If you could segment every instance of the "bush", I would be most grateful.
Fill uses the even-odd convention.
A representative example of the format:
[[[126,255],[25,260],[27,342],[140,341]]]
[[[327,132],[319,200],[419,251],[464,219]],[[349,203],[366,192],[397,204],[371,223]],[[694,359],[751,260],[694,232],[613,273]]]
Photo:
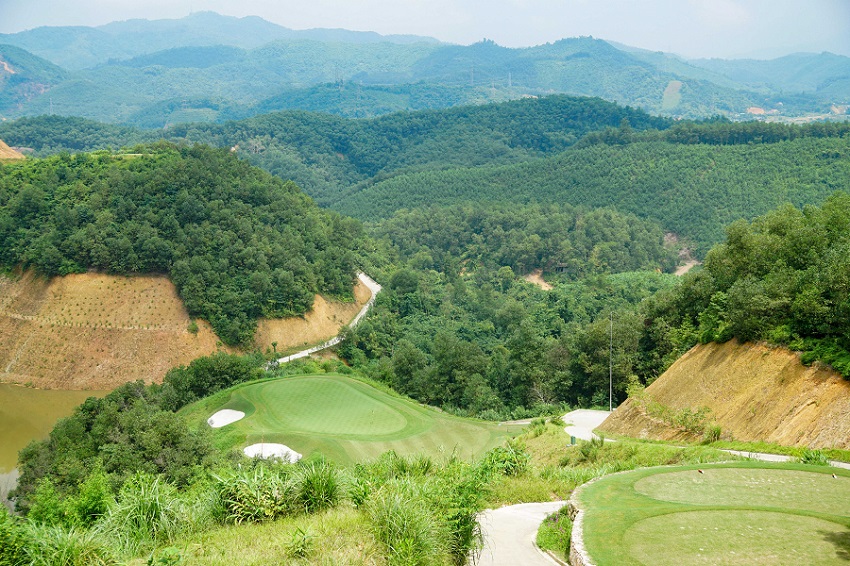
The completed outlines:
[[[491,449],[485,456],[483,462],[484,467],[490,470],[509,476],[517,476],[523,474],[529,467],[531,456],[526,450],[525,446],[520,439],[510,439],[502,446]]]
[[[555,552],[562,557],[568,557],[571,537],[572,523],[567,512],[567,507],[563,506],[559,511],[548,516],[541,525],[537,533],[536,542],[541,549],[548,550]]]
[[[30,541],[27,532],[17,520],[10,515],[5,505],[0,505],[0,566],[17,566],[25,563],[27,555],[26,548],[34,541]]]
[[[799,458],[799,462],[805,464],[821,466],[830,466],[830,461],[823,451],[816,449],[803,449]]]

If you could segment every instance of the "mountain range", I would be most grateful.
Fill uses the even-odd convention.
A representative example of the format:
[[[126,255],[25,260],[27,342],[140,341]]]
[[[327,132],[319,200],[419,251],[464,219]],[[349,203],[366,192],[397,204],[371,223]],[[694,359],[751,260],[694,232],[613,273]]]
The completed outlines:
[[[205,12],[174,20],[133,20],[96,27],[46,27],[0,36],[0,119],[55,113],[153,128],[194,121],[219,122],[285,109],[298,109],[331,113],[347,117],[371,117],[392,112],[477,104],[558,93],[593,96],[680,119],[724,115],[734,119],[758,117],[841,117],[850,103],[850,58],[829,53],[792,55],[772,60],[687,60],[667,53],[647,51],[590,37],[571,38],[529,48],[506,48],[487,40],[466,46],[441,43],[433,38],[414,36],[383,36],[375,33],[330,29],[292,30],[256,17],[237,18]]]

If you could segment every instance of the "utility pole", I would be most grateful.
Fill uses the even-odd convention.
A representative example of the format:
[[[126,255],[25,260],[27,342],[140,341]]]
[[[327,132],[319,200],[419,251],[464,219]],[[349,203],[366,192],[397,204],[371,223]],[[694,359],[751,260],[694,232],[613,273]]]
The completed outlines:
[[[609,355],[609,412],[613,410],[612,396],[613,390],[613,378],[612,380],[613,372],[613,310],[610,314],[610,332]]]

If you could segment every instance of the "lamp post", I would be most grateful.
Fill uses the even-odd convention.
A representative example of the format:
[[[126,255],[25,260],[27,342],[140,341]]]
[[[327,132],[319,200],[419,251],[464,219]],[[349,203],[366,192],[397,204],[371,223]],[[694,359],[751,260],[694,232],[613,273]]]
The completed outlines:
[[[613,409],[612,395],[613,391],[613,323],[613,310],[610,314],[610,332],[609,355],[609,411],[610,413]]]

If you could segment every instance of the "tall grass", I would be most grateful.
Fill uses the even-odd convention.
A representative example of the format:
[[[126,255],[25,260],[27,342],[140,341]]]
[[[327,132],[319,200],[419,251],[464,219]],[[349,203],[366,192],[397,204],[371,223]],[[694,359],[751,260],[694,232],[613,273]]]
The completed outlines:
[[[178,495],[175,487],[157,476],[139,473],[124,484],[115,503],[109,509],[101,521],[96,524],[95,531],[111,537],[122,554],[133,555],[162,543],[171,543],[181,534],[190,530],[193,523],[190,508]]]
[[[447,536],[441,531],[439,523],[429,508],[423,484],[410,478],[391,479],[375,493],[366,506],[366,511],[369,517],[375,537],[384,547],[389,565],[414,566],[450,563],[447,545]]]
[[[66,528],[60,525],[48,525],[29,522],[26,527],[29,541],[25,550],[26,561],[18,564],[27,564],[33,566],[102,566],[116,564],[115,556],[103,536],[93,530],[87,530],[77,527]],[[4,560],[0,558],[0,564]]]
[[[299,467],[294,475],[294,487],[296,503],[307,513],[312,513],[338,505],[347,495],[347,481],[342,471],[336,468],[329,463],[324,461],[308,463]]]
[[[293,511],[295,487],[288,467],[261,464],[251,468],[239,468],[217,478],[219,497],[225,509],[226,519],[236,524],[261,522],[277,518]]]

